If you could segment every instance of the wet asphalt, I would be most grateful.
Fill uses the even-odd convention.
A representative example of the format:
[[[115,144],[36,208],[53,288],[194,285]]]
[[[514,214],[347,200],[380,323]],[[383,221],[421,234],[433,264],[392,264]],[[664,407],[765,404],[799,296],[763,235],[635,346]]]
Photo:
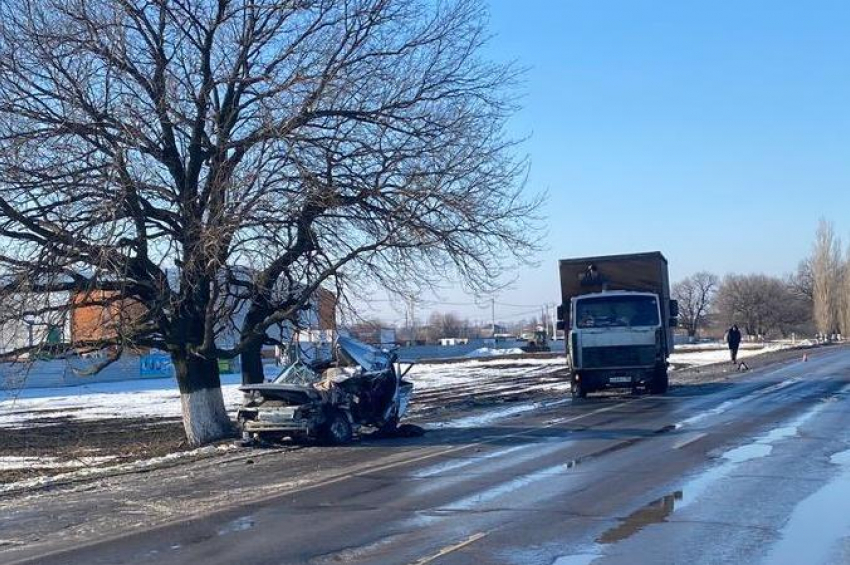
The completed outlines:
[[[850,350],[842,349],[754,372],[733,384],[681,386],[665,397],[608,395],[577,402],[562,402],[483,426],[438,429],[421,438],[362,443],[360,450],[322,451],[325,465],[339,457],[339,473],[329,480],[299,485],[252,503],[150,530],[132,531],[95,543],[0,554],[0,562],[78,565],[133,563],[180,564],[425,564],[500,563],[529,565],[762,563],[766,565],[850,563]]]

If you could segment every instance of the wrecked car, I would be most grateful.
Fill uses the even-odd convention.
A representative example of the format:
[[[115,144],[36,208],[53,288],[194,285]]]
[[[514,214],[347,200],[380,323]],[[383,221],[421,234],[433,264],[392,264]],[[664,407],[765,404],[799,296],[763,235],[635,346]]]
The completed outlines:
[[[287,437],[297,440],[317,441],[329,444],[340,444],[348,442],[366,426],[385,434],[394,432],[407,409],[414,384],[403,379],[412,367],[412,363],[399,362],[395,353],[370,346],[341,335],[337,340],[335,360],[309,363],[299,360],[287,366],[273,382],[239,387],[247,398],[237,414],[237,421],[243,432],[255,440],[274,441]]]

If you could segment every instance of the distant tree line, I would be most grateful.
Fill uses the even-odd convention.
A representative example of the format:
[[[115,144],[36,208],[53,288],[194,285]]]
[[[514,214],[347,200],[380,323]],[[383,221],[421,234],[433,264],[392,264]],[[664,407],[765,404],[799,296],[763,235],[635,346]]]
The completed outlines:
[[[409,325],[399,326],[391,322],[377,318],[364,319],[348,325],[348,331],[366,341],[374,340],[382,329],[395,329],[396,341],[400,343],[414,343],[435,344],[444,338],[477,339],[491,338],[493,334],[493,323],[466,318],[454,312],[433,311],[425,321]],[[504,333],[519,337],[544,325],[550,325],[543,316],[532,317],[509,321],[496,321],[496,333]]]
[[[691,338],[703,332],[720,329],[736,323],[745,334],[752,336],[772,336],[787,337],[794,333],[802,335],[817,335],[826,340],[850,332],[850,247],[845,251],[832,223],[826,220],[820,220],[811,253],[798,264],[796,271],[783,277],[760,274],[730,274],[721,279],[717,275],[703,271],[687,277],[673,285],[672,295],[680,304],[680,325]]]

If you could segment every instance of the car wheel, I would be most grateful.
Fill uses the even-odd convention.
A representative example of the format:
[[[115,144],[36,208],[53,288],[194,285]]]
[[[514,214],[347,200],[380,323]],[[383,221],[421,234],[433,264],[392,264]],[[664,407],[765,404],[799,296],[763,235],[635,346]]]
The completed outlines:
[[[323,443],[330,445],[340,445],[350,442],[353,436],[352,426],[347,417],[341,410],[334,410],[329,415],[327,420],[323,426],[320,437]]]
[[[384,424],[380,426],[378,430],[378,434],[382,436],[391,436],[396,435],[398,429],[399,421],[397,417],[393,416],[387,420]]]

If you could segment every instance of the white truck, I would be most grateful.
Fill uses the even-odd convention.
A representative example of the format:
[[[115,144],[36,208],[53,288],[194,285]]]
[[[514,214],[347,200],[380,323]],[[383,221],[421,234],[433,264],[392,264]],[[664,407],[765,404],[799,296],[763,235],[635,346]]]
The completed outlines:
[[[636,392],[643,388],[654,394],[666,393],[668,386],[668,358],[674,349],[673,330],[677,325],[678,303],[671,299],[667,261],[660,252],[567,259],[559,261],[562,303],[558,308],[558,328],[565,330],[573,396],[583,398],[591,392],[612,388],[629,388]]]

